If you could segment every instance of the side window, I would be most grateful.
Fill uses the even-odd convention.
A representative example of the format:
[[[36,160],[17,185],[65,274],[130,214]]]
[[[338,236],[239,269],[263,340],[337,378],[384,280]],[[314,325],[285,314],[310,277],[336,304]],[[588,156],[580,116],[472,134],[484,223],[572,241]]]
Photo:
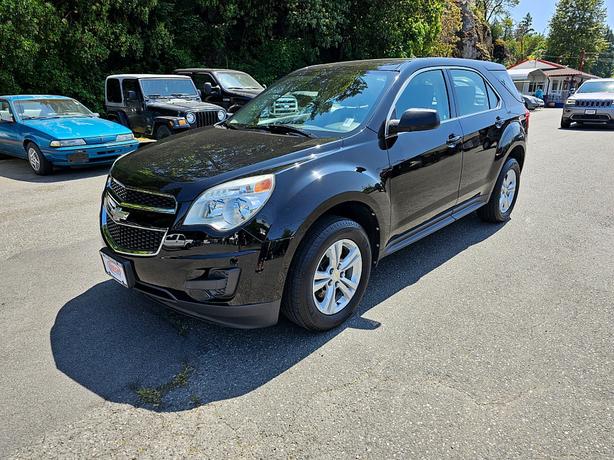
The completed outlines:
[[[14,121],[14,120],[10,106],[8,102],[6,101],[0,101],[0,121],[5,121],[10,122]]]
[[[487,88],[487,92],[489,101],[489,105],[490,109],[494,109],[499,105],[500,99],[491,87],[491,86],[487,84],[486,86]]]
[[[395,117],[398,118],[407,110],[411,108],[424,108],[437,110],[442,121],[450,118],[450,113],[449,98],[442,70],[432,70],[423,72],[415,76],[406,87],[396,103],[395,110]]]
[[[489,97],[487,93],[487,86],[482,76],[475,72],[467,70],[460,70],[454,69],[450,71],[457,99],[459,115],[462,116],[486,111],[490,109]],[[495,100],[495,107],[497,103]]]
[[[107,85],[106,92],[108,101],[114,103],[122,103],[122,97],[120,85],[119,80],[114,78],[112,78],[107,80]]]

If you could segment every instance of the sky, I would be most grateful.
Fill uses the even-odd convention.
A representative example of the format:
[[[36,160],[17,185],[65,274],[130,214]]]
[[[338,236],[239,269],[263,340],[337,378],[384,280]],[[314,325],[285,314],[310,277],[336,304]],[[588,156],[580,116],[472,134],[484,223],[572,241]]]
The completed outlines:
[[[521,19],[525,16],[527,12],[531,13],[533,20],[533,28],[538,32],[544,33],[547,32],[548,24],[550,19],[554,13],[557,0],[520,0],[520,4],[512,10],[512,17],[517,21]],[[607,0],[605,1],[608,11],[608,23],[614,30],[614,0]]]

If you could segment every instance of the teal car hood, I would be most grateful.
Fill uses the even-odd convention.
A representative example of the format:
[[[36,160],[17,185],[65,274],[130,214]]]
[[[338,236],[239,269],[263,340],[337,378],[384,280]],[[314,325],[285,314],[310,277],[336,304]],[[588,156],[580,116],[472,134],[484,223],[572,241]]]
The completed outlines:
[[[111,121],[93,117],[69,117],[65,118],[55,118],[22,120],[22,124],[35,129],[51,137],[51,138],[60,140],[64,139],[87,138],[91,137],[108,136],[131,133],[130,129]]]

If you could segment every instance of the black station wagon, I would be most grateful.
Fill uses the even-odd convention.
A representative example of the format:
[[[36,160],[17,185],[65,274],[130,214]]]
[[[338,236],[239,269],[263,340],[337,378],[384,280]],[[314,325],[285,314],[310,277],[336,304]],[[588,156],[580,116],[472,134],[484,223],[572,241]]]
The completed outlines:
[[[353,313],[367,286],[371,270],[381,259],[476,210],[487,223],[508,221],[516,202],[525,155],[529,115],[505,68],[498,64],[457,59],[429,58],[414,60],[390,59],[338,63],[307,67],[282,78],[219,126],[184,133],[118,159],[111,170],[102,199],[100,223],[106,247],[100,250],[106,271],[117,281],[175,309],[213,322],[238,327],[263,327],[277,323],[280,312],[299,325],[315,331],[337,327]],[[291,102],[291,110],[276,109]]]

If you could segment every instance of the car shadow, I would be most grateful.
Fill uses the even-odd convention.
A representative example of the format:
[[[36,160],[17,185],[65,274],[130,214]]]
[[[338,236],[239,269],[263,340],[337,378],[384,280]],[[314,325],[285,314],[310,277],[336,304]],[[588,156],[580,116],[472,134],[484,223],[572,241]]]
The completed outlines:
[[[0,156],[0,177],[4,177],[10,179],[18,181],[36,183],[50,183],[63,182],[91,177],[94,177],[108,174],[111,165],[99,165],[75,168],[55,168],[52,174],[44,176],[39,176],[34,173],[26,160],[10,157]]]
[[[325,333],[310,333],[281,318],[277,326],[256,330],[238,330],[216,326],[177,314],[110,280],[98,284],[65,304],[59,312],[50,333],[51,347],[57,369],[84,387],[107,400],[164,412],[181,411],[212,402],[244,395],[260,387],[313,353],[347,328],[376,329],[381,324],[363,317],[365,313],[401,290],[418,282],[424,276],[470,247],[486,239],[504,226],[485,224],[475,215],[471,215],[383,260],[374,271],[367,291],[355,315],[344,325]]]
[[[595,124],[586,123],[582,125],[578,125],[577,123],[573,123],[570,127],[565,129],[560,127],[557,129],[567,131],[571,130],[582,131],[611,131],[614,129],[614,125],[594,123]]]

